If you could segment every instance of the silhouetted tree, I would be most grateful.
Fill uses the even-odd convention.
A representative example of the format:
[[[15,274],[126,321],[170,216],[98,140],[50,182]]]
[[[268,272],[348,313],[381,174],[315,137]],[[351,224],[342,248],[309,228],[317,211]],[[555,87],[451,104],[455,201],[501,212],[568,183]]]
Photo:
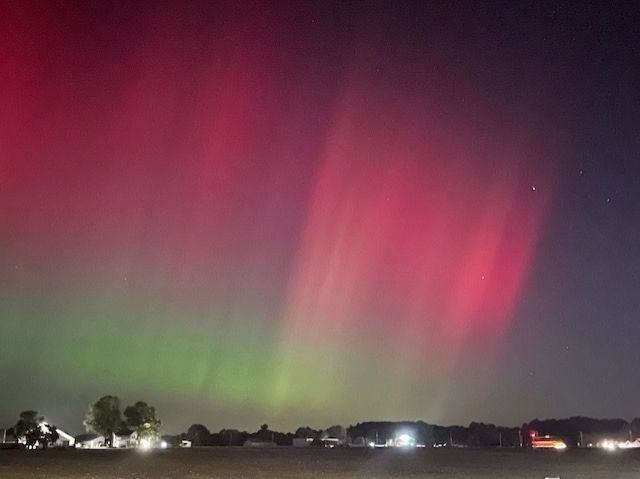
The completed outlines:
[[[20,413],[19,419],[14,427],[14,431],[16,443],[23,438],[25,442],[29,447],[35,445],[39,438],[41,433],[39,425],[44,419],[40,416],[39,416],[37,411],[33,410],[27,410]]]
[[[193,446],[204,446],[209,445],[210,441],[210,432],[204,425],[198,424],[194,424],[189,427],[186,435],[187,439],[191,441]]]
[[[269,426],[266,424],[261,424],[260,429],[254,436],[263,441],[272,441],[274,438],[274,432],[273,432],[269,430]]]
[[[161,423],[155,416],[155,408],[142,401],[138,401],[133,406],[129,406],[125,409],[124,414],[126,421],[126,426],[136,432],[139,440],[156,440],[159,436]]]
[[[495,447],[500,445],[500,432],[496,426],[492,424],[489,424],[472,422],[469,426],[469,437],[470,445],[478,447]]]
[[[42,443],[43,448],[46,449],[50,443],[57,441],[59,439],[59,435],[55,426],[45,423],[41,423],[40,428],[39,426],[40,431],[40,435],[39,439]]]
[[[295,435],[296,437],[301,438],[314,438],[315,436],[315,432],[310,427],[306,426],[307,427],[300,427],[296,430]]]
[[[536,419],[530,422],[526,426],[530,432],[535,432],[539,435],[548,435],[562,437],[569,445],[577,445],[581,439],[581,434],[584,436],[598,438],[604,436],[615,437],[621,440],[628,439],[630,429],[633,436],[633,427],[626,421],[622,419],[599,419],[577,416],[563,419],[548,419],[542,420]]]
[[[114,396],[107,395],[101,398],[97,401],[89,406],[84,422],[84,424],[88,432],[92,432],[103,435],[105,443],[108,447],[112,447],[113,443],[113,435],[122,428],[123,424],[120,409],[120,399]]]
[[[531,431],[528,424],[524,423],[523,423],[520,428],[520,437],[522,441],[521,447],[530,447],[531,445]]]
[[[441,445],[445,444],[449,444],[450,440],[449,439],[449,431],[447,427],[441,426],[433,426],[433,439],[434,443]]]
[[[409,421],[392,422],[388,421],[369,421],[347,427],[347,434],[353,438],[361,437],[365,438],[366,442],[376,441],[379,443],[383,443],[391,439],[395,439],[399,433],[409,433],[420,443],[431,444],[433,441],[433,427],[422,421],[413,422]]]
[[[226,446],[242,446],[251,435],[245,431],[241,431],[234,429],[224,429],[219,432],[221,437],[223,445]],[[258,437],[260,437],[259,434],[258,432]]]
[[[27,446],[33,446],[37,444],[41,444],[43,448],[47,449],[49,442],[55,442],[59,437],[56,427],[44,422],[44,418],[38,415],[37,411],[31,410],[20,412],[20,418],[13,429],[16,441],[24,440]]]
[[[640,437],[640,418],[634,418],[631,423],[630,425],[630,429],[632,434],[632,439],[634,439]]]

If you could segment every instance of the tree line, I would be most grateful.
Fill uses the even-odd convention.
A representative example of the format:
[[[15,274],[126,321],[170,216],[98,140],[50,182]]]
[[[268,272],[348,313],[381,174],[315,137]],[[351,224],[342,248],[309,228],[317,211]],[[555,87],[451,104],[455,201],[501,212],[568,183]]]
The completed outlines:
[[[56,426],[44,423],[44,418],[38,414],[36,410],[27,410],[21,412],[18,420],[13,429],[13,433],[16,439],[23,438],[25,443],[29,447],[34,446],[41,443],[45,449],[49,444],[56,441],[59,437]]]
[[[124,411],[124,418],[120,411],[121,405],[120,398],[109,395],[101,398],[90,406],[85,417],[84,424],[88,432],[92,432],[102,435],[105,439],[105,445],[113,447],[113,435],[128,435],[135,433],[138,441],[154,441],[159,438],[161,421],[156,418],[155,408],[142,401],[138,401],[133,405],[126,407]]]
[[[562,438],[569,446],[587,446],[591,442],[596,443],[598,438],[606,437],[614,439],[631,440],[640,437],[640,418],[636,418],[629,422],[623,419],[598,419],[580,416],[575,416],[564,419],[535,419],[518,427],[507,427],[473,421],[467,426],[441,426],[426,423],[422,421],[410,422],[363,422],[347,428],[347,433],[353,442],[376,441],[381,443],[394,438],[398,431],[408,431],[418,442],[428,446],[439,445],[444,446],[485,447],[529,447],[533,435],[542,436],[547,435]]]
[[[313,429],[307,426],[300,427],[294,432],[282,432],[271,430],[267,424],[262,424],[256,432],[241,431],[237,429],[223,429],[218,432],[210,432],[208,428],[201,424],[192,424],[185,433],[171,437],[167,437],[173,444],[177,444],[182,440],[189,440],[195,447],[210,446],[242,446],[248,441],[259,441],[272,443],[281,446],[291,446],[295,438],[309,439],[312,445],[323,445],[322,441],[328,438],[339,439],[343,444],[348,442],[346,430],[343,426],[335,425],[325,429]]]
[[[136,433],[137,441],[147,440],[153,442],[159,438],[161,421],[156,418],[155,408],[142,401],[137,402],[121,411],[121,400],[115,396],[108,395],[102,397],[90,405],[83,422],[87,432],[95,433],[103,436],[107,447],[113,447],[113,435],[126,436]],[[28,410],[20,413],[19,418],[12,431],[16,442],[21,441],[27,446],[33,446],[39,443],[45,448],[59,438],[57,427],[45,422],[44,417],[39,415],[36,410]]]
[[[310,439],[312,445],[322,445],[325,438],[337,438],[344,444],[362,446],[372,443],[383,444],[390,440],[394,440],[400,433],[409,433],[418,443],[431,447],[435,446],[452,447],[506,447],[513,448],[530,446],[532,435],[542,436],[547,435],[562,438],[569,446],[586,446],[591,439],[595,445],[596,438],[634,439],[640,437],[640,417],[630,422],[622,419],[599,419],[577,416],[564,419],[535,419],[518,427],[508,427],[472,421],[468,426],[455,425],[451,426],[442,426],[419,421],[372,421],[357,423],[346,428],[338,425],[324,429],[314,429],[307,426],[299,427],[294,433],[273,431],[265,424],[259,431],[251,433],[234,429],[224,429],[218,432],[210,432],[208,428],[201,424],[195,424],[189,427],[188,431],[175,437],[176,441],[187,439],[195,446],[240,446],[250,439],[267,440],[279,445],[291,445],[294,438],[303,438]]]
[[[399,433],[408,433],[419,443],[427,446],[470,447],[526,447],[530,445],[532,435],[549,435],[562,438],[568,445],[585,446],[602,436],[618,439],[634,439],[640,437],[640,417],[628,422],[623,419],[597,419],[579,416],[563,419],[535,419],[518,427],[507,427],[473,421],[467,426],[441,426],[420,421],[393,422],[389,421],[367,421],[346,427],[335,425],[324,429],[314,429],[308,426],[301,426],[294,432],[283,432],[271,430],[265,423],[256,432],[248,432],[235,429],[223,429],[218,432],[212,432],[202,424],[192,424],[184,434],[163,437],[173,445],[177,445],[183,440],[191,441],[193,446],[241,446],[249,440],[273,443],[277,445],[291,445],[295,438],[305,438],[313,445],[322,445],[327,438],[337,439],[341,444],[354,445],[383,444],[396,438]],[[137,440],[153,442],[159,440],[161,422],[156,416],[155,408],[142,401],[138,401],[122,410],[121,401],[117,396],[107,395],[90,404],[84,420],[86,430],[103,436],[107,447],[112,447],[114,435],[128,436],[135,432]],[[43,417],[33,410],[20,412],[19,418],[12,430],[15,438],[30,446],[40,443],[44,447],[58,439],[57,428],[45,422]]]

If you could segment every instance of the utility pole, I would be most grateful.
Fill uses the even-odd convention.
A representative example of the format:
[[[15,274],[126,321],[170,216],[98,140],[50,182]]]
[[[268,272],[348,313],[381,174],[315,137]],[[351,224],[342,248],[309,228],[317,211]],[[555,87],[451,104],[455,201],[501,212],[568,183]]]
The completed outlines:
[[[501,448],[503,447],[502,438],[502,431],[499,431],[499,447]]]

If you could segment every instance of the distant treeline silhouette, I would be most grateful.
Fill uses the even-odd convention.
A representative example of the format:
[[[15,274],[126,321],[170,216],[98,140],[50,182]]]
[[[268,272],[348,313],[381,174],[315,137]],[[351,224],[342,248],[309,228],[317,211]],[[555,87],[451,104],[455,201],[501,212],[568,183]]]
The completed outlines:
[[[212,433],[202,424],[193,424],[187,432],[176,436],[164,436],[169,440],[176,443],[183,439],[191,440],[194,446],[240,446],[249,441],[272,443],[278,445],[292,445],[294,438],[308,438],[312,445],[324,445],[323,440],[331,437],[337,438],[346,445],[364,446],[371,443],[382,444],[394,439],[400,434],[407,433],[416,439],[417,443],[428,446],[457,447],[530,447],[532,434],[561,437],[570,446],[586,446],[603,438],[621,439],[634,439],[640,436],[640,417],[630,422],[623,419],[600,419],[576,416],[564,419],[535,419],[518,427],[507,427],[477,422],[473,422],[466,426],[441,426],[420,421],[371,421],[358,423],[349,427],[333,426],[324,430],[307,427],[299,427],[295,433],[272,431],[266,423],[257,431],[253,433],[234,429],[226,429]]]

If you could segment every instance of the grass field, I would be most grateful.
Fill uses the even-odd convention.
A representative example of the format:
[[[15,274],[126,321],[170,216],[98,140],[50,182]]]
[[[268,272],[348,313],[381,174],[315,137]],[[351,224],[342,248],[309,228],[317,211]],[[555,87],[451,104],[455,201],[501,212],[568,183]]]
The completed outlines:
[[[64,450],[32,451],[0,450],[0,477],[20,479],[33,478],[69,478],[73,479],[114,478],[302,478],[306,479],[327,478],[451,478],[460,479],[483,478],[531,478],[542,479],[546,477],[598,479],[640,479],[640,451],[620,451],[614,454],[596,450],[542,451],[416,449],[411,451],[355,449],[298,449],[281,447],[269,449],[227,448],[200,448],[144,452],[133,450]]]

